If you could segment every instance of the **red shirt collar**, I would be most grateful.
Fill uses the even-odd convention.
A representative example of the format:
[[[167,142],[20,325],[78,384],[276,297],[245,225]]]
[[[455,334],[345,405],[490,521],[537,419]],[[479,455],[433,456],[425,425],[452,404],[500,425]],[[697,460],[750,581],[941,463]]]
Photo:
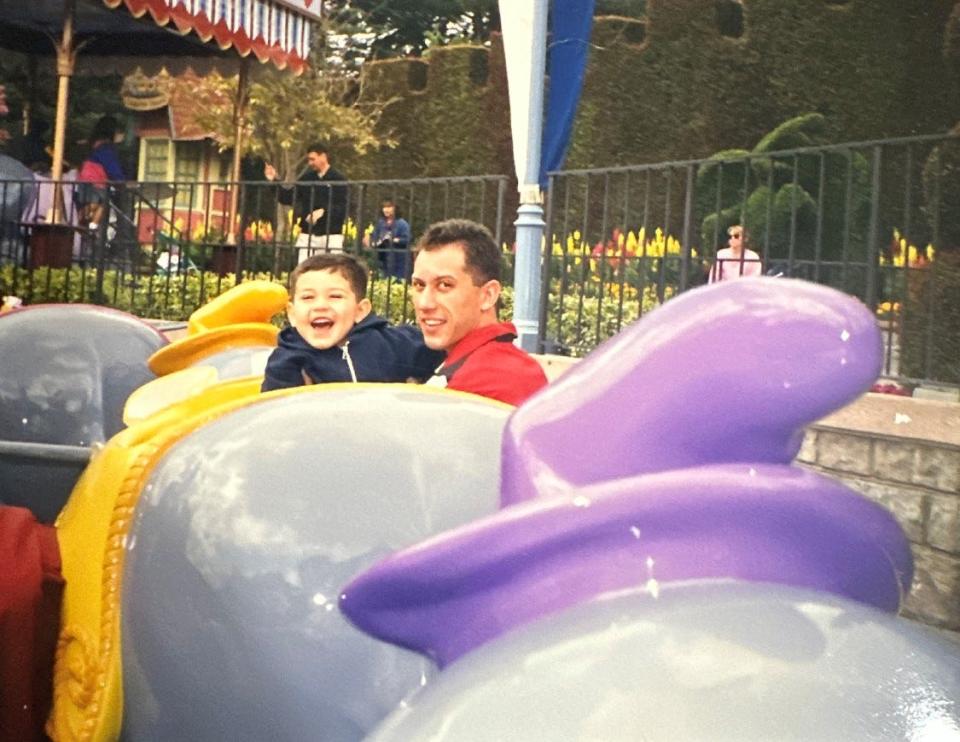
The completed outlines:
[[[473,330],[463,337],[448,351],[444,366],[455,362],[485,344],[502,335],[509,334],[515,338],[518,332],[512,322],[499,322],[493,324],[480,327]]]

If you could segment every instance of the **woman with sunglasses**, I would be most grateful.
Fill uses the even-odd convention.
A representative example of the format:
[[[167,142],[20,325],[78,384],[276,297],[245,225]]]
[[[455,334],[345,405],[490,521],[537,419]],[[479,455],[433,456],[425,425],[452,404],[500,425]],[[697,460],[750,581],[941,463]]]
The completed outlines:
[[[741,225],[737,224],[728,228],[728,247],[717,251],[715,262],[710,272],[709,283],[717,281],[748,276],[759,276],[762,272],[762,265],[759,255],[754,251],[745,247],[748,240],[748,235],[746,231]]]

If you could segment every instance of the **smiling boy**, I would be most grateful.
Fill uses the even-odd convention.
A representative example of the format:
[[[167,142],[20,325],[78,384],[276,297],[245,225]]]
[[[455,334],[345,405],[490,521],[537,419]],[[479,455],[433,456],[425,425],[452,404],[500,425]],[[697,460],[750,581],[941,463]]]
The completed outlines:
[[[428,383],[484,396],[517,405],[546,384],[547,380],[539,362],[512,343],[518,335],[512,323],[498,321],[497,306],[501,291],[501,253],[489,230],[473,221],[452,219],[431,225],[418,242],[411,286],[416,317],[426,343],[430,348],[447,351],[447,357]]]
[[[290,326],[281,331],[277,347],[268,359],[261,391],[327,382],[404,382],[412,378],[418,381],[426,380],[444,357],[443,352],[428,349],[419,330],[411,325],[392,326],[384,319],[371,313],[371,302],[365,297],[367,286],[367,269],[352,256],[340,254],[321,254],[305,259],[290,275],[290,300],[286,309]]]

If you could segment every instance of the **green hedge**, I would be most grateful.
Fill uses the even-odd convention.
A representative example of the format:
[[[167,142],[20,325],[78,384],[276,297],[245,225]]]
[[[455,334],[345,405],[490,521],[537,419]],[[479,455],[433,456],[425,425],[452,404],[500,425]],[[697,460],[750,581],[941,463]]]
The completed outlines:
[[[4,265],[0,270],[0,294],[16,294],[28,304],[53,303],[92,303],[114,308],[145,318],[185,321],[199,306],[236,285],[234,276],[199,275],[193,274],[177,277],[143,277],[136,279],[127,274],[110,271],[104,272],[102,294],[95,294],[96,274],[93,270],[38,269],[32,272]],[[611,291],[608,286],[606,294],[596,292],[566,293],[561,302],[557,295],[552,295],[549,304],[547,328],[550,337],[558,340],[567,352],[581,356],[637,318],[641,312],[641,303],[634,294],[622,303],[616,290]],[[393,280],[378,279],[371,282],[369,295],[375,311],[396,324],[414,321],[409,285]],[[506,286],[501,297],[500,316],[509,318],[513,311],[513,288]],[[642,312],[647,313],[659,302],[649,289],[642,299]],[[267,274],[248,274],[243,278],[271,280]],[[274,321],[281,324],[285,319],[279,314]],[[285,275],[275,281],[283,286]]]
[[[40,268],[31,271],[6,265],[0,268],[0,293],[17,295],[27,304],[52,303],[91,303],[119,309],[141,317],[175,320],[185,319],[199,306],[234,286],[236,279],[231,275],[221,277],[214,274],[175,276],[136,276],[120,271],[104,271],[100,287],[96,270],[73,268],[68,269]]]
[[[743,35],[724,36],[715,3],[704,0],[650,0],[645,18],[599,17],[595,21],[582,101],[577,113],[567,167],[600,167],[702,157],[721,149],[751,146],[781,121],[809,111],[822,112],[831,122],[824,139],[835,142],[944,131],[959,119],[960,7],[954,0],[858,0],[840,4],[817,0],[743,0]],[[364,66],[364,95],[373,100],[390,101],[379,126],[400,142],[396,150],[368,154],[355,170],[377,178],[512,172],[507,94],[504,77],[502,42],[495,36],[489,50],[476,47],[438,47],[426,60],[426,89],[410,85],[412,65],[422,72],[420,60],[377,61]],[[489,53],[489,83],[478,84],[478,55]]]

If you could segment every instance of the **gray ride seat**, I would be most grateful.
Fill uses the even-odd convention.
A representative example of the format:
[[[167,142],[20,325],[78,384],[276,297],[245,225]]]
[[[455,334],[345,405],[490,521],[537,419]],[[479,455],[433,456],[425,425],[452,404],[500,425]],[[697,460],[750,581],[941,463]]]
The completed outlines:
[[[147,366],[147,358],[168,342],[158,331],[140,319],[120,311],[87,305],[37,305],[0,316],[0,504],[27,506],[42,522],[53,522],[96,447],[124,428],[122,417],[124,403],[133,390],[156,377]]]

